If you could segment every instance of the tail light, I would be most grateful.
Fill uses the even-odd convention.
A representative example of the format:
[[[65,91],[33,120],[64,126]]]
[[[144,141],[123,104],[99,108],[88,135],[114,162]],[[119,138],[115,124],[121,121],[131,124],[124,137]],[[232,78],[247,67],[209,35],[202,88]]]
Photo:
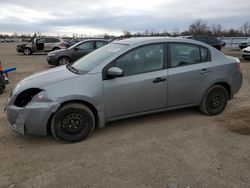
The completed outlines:
[[[242,73],[242,67],[239,59],[237,57],[237,62],[235,63],[238,70]]]

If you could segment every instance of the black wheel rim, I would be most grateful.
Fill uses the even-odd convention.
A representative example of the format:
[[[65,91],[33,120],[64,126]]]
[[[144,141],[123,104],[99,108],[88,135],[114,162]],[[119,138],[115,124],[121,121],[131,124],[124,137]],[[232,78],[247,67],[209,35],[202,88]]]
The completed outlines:
[[[88,122],[86,117],[82,114],[78,113],[73,113],[65,116],[60,122],[60,127],[62,131],[66,134],[71,135],[76,135],[82,132],[86,126]]]
[[[30,53],[29,49],[25,49],[24,52],[24,53],[28,55]]]
[[[69,60],[66,58],[61,58],[59,62],[60,65],[65,65],[69,63]]]
[[[208,107],[211,109],[218,109],[224,106],[226,100],[225,95],[221,92],[213,92],[208,99]]]

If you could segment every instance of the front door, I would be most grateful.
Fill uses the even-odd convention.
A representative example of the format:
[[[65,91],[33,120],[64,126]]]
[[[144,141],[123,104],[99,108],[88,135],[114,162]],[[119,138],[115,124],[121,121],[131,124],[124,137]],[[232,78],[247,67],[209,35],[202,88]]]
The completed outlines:
[[[165,69],[164,46],[163,44],[153,44],[141,47],[134,49],[123,55],[118,58],[115,62],[111,63],[111,66],[115,66],[121,68],[124,73],[124,77],[119,77],[112,79],[106,79],[103,81],[105,110],[107,119],[143,112],[164,108],[166,107],[167,99],[167,70]],[[105,68],[104,73],[105,75]]]
[[[86,55],[94,50],[94,46],[95,42],[93,41],[86,41],[88,42],[84,42],[78,45],[74,54],[74,58],[77,59],[78,59]]]

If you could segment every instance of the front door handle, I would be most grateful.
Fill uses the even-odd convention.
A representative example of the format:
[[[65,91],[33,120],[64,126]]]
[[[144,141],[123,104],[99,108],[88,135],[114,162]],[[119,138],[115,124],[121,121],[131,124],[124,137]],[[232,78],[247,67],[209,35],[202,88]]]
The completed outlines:
[[[205,74],[209,72],[211,72],[207,69],[205,68],[201,70],[200,73],[201,74]]]
[[[154,79],[153,82],[153,83],[157,83],[161,82],[166,81],[166,78],[162,77],[158,77]]]

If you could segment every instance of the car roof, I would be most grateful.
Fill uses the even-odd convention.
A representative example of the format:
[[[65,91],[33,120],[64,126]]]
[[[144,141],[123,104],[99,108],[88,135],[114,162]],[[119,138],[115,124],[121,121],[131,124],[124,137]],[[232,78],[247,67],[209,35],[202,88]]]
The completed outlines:
[[[166,42],[183,42],[195,44],[206,46],[208,47],[208,45],[204,43],[199,42],[201,41],[187,39],[185,38],[167,37],[138,37],[134,38],[130,38],[117,41],[111,42],[114,43],[129,45],[140,45],[149,43]]]
[[[101,39],[98,38],[94,39],[87,39],[81,40],[85,42],[88,41],[103,41],[108,42],[108,40],[106,39]]]

